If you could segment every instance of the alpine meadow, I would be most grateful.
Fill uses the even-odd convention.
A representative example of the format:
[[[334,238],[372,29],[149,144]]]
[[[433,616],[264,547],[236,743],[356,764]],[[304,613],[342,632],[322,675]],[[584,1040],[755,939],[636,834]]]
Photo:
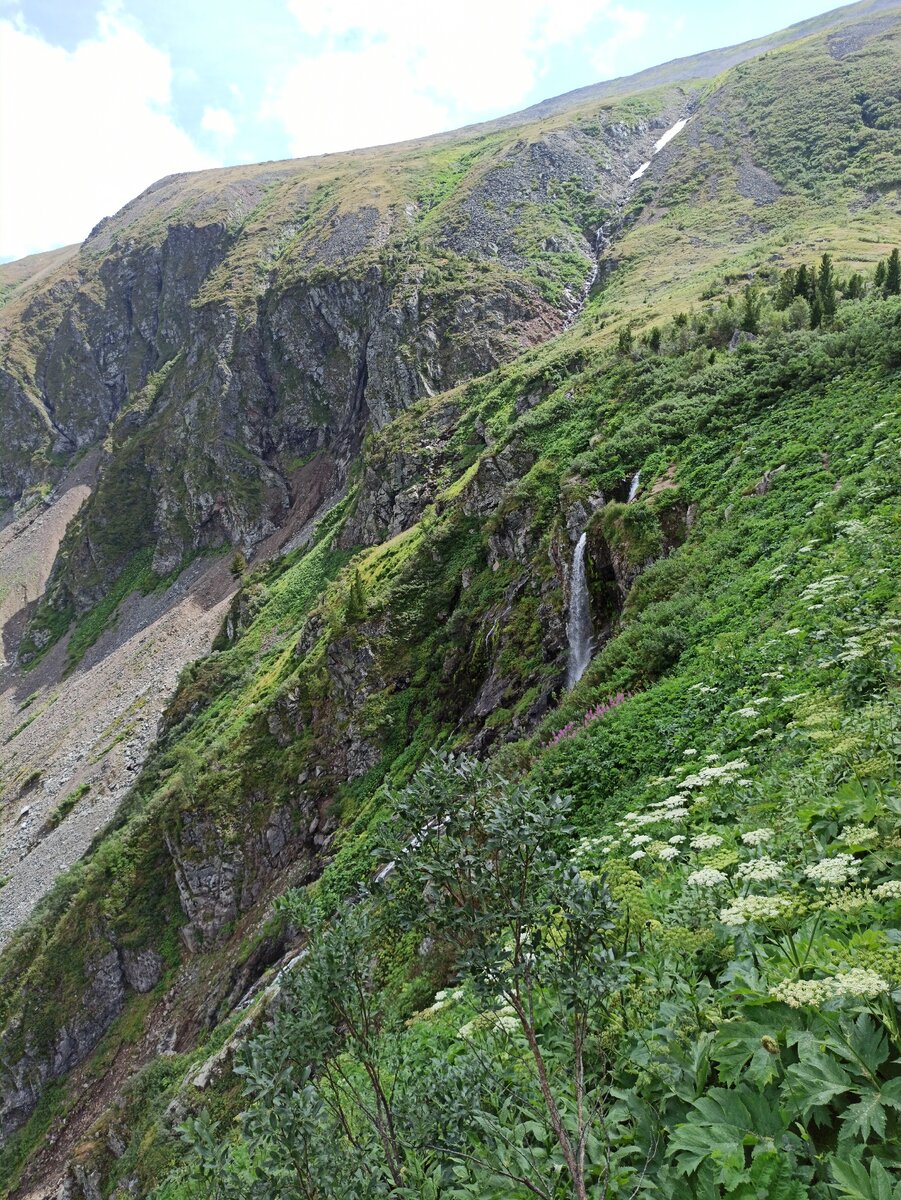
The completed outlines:
[[[892,0],[863,0],[765,38],[592,86],[483,125],[372,149],[169,176],[99,223],[83,244],[0,265],[0,1197],[16,1200],[901,1200],[901,8]]]

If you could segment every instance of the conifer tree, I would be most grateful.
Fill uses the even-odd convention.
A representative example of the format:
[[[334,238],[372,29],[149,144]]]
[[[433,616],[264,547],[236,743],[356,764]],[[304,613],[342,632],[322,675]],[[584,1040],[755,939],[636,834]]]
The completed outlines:
[[[880,289],[884,286],[886,277],[886,264],[884,260],[880,260],[877,264],[874,274],[874,284],[877,289]]]
[[[814,289],[813,284],[813,274],[804,263],[803,263],[796,273],[794,295],[803,297],[812,303]]]
[[[899,249],[896,247],[890,254],[887,264],[885,278],[885,289],[886,295],[897,295],[901,294],[901,256],[899,256]]]
[[[835,315],[837,305],[835,284],[831,257],[827,252],[823,254],[816,282],[816,299],[818,303],[822,321],[829,323]]]
[[[757,289],[749,284],[744,291],[742,311],[740,321],[741,329],[756,335],[759,331],[762,302]]]
[[[230,564],[230,572],[235,579],[239,581],[243,578],[246,573],[248,564],[246,557],[242,551],[238,548]]]
[[[789,307],[793,299],[798,293],[796,289],[797,273],[794,268],[789,267],[782,273],[777,288],[775,300],[775,307],[782,312]]]
[[[859,273],[855,271],[850,278],[845,289],[845,294],[848,299],[855,300],[862,299],[864,292],[864,283],[863,276]]]
[[[817,328],[822,324],[823,318],[823,312],[819,294],[815,292],[812,302],[810,303],[811,321],[810,319],[811,328]]]

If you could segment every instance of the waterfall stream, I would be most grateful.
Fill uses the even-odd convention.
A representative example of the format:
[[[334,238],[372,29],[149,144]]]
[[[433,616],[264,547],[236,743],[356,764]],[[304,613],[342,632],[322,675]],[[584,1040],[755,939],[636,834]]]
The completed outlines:
[[[627,503],[631,503],[634,499],[640,485],[640,471],[636,471],[631,480],[627,501]]]
[[[580,679],[588,665],[592,652],[592,628],[589,599],[585,568],[586,533],[582,532],[574,551],[571,573],[569,606],[567,624],[567,635],[569,651],[566,686],[570,691]]]

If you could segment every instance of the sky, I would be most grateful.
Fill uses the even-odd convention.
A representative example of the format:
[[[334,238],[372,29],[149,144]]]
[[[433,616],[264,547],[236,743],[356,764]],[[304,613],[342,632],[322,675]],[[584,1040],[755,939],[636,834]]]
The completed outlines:
[[[512,112],[545,98],[679,57],[758,37],[834,7],[825,0],[761,0],[741,6],[714,0],[156,0],[0,0],[0,262],[83,240],[94,225],[166,173],[337,151],[429,134]]]

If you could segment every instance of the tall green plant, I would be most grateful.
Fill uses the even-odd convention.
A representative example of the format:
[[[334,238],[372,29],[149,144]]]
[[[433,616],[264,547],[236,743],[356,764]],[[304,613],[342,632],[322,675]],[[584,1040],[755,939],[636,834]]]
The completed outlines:
[[[397,800],[397,831],[388,849],[397,865],[397,885],[416,902],[407,915],[410,923],[454,948],[460,969],[487,1001],[497,997],[508,1007],[526,1043],[546,1119],[561,1153],[574,1197],[584,1200],[606,1184],[604,1166],[589,1161],[589,1141],[604,1142],[603,1060],[594,1041],[595,1031],[604,1025],[607,1006],[625,980],[625,963],[614,939],[614,905],[604,880],[581,873],[562,851],[570,831],[568,800],[519,782],[512,783],[474,760],[435,756]],[[550,1062],[541,1031],[550,1023],[559,1033],[554,1065]]]

